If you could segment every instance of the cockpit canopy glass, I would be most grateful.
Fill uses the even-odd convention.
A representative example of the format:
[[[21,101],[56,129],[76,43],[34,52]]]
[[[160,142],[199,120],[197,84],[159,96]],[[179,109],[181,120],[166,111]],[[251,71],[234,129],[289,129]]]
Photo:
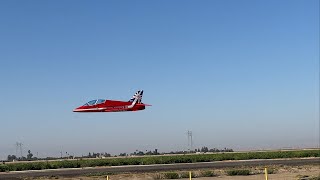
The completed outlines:
[[[100,99],[96,100],[92,100],[88,102],[85,104],[83,105],[86,106],[92,106],[97,104],[101,104],[105,102],[105,100],[103,99]]]
[[[105,102],[105,100],[103,99],[98,99],[97,102],[97,104],[101,104]]]

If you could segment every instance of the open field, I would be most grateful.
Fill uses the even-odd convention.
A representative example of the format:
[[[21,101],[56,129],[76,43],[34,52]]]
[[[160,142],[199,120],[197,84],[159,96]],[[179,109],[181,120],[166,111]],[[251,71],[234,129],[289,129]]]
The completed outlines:
[[[149,172],[170,171],[192,170],[209,169],[214,169],[233,168],[256,167],[271,167],[276,165],[281,166],[291,166],[314,165],[318,168],[320,163],[320,158],[304,158],[302,159],[286,159],[252,160],[223,161],[213,162],[191,163],[170,164],[154,165],[144,165],[124,166],[106,167],[84,168],[59,169],[47,170],[40,170],[8,172],[4,172],[0,173],[0,179],[18,179],[18,177],[32,177],[30,178],[47,176],[50,177],[74,177],[86,175],[104,175],[108,174],[129,173],[144,173]]]
[[[188,179],[189,171],[160,171],[162,172],[142,173],[135,173],[137,172],[129,173],[97,173],[85,174],[80,176],[72,177],[50,176],[22,178],[26,180],[33,179],[50,180],[54,179],[69,180],[106,180],[107,175],[110,180],[135,180],[142,179],[146,180],[169,179],[179,179],[186,180]],[[244,167],[236,169],[232,168],[214,169],[216,168],[199,169],[195,169],[191,170],[192,174],[192,179],[203,180],[265,180],[264,170],[264,166],[256,166],[254,167]],[[268,176],[270,180],[319,180],[320,176],[319,165],[287,166],[283,166],[275,165],[273,166],[268,166],[269,171],[271,172]],[[238,170],[251,172],[246,175],[231,175],[227,172],[234,171],[240,171]],[[7,178],[10,179],[19,179],[17,178]]]
[[[255,167],[245,168],[245,170],[249,170],[251,174],[249,175],[241,175],[231,176],[226,173],[232,169],[214,169],[192,170],[192,179],[203,180],[261,180],[265,180],[265,176],[263,171],[264,167],[259,167]],[[285,180],[283,179],[292,180],[297,180],[305,178],[306,179],[310,178],[310,179],[314,178],[317,180],[319,180],[320,176],[319,167],[315,166],[273,166],[269,168],[273,170],[272,174],[268,174],[268,178],[274,180]],[[164,172],[150,173],[146,173],[136,174],[138,173],[108,175],[110,180],[125,180],[140,179],[151,180],[162,179],[167,179],[165,176],[166,174],[175,173],[179,175],[179,179],[186,180],[190,179],[183,176],[188,175],[189,171],[175,171],[173,172]],[[105,176],[92,176],[94,177],[86,176],[71,178],[64,178],[71,180],[89,180],[94,179],[101,180],[106,179]],[[210,172],[211,177],[203,177]],[[318,177],[318,179],[315,178]]]
[[[26,163],[22,162],[2,164],[0,166],[0,172],[15,171],[38,170],[49,169],[72,168],[94,167],[111,166],[138,165],[166,164],[189,163],[206,162],[210,162],[232,160],[239,160],[262,159],[270,159],[293,158],[301,158],[316,157],[320,157],[320,152],[318,148],[314,150],[283,151],[261,152],[245,152],[229,153],[207,154],[178,155],[166,156],[150,156],[119,158],[97,159],[86,159],[76,160],[50,161],[32,162]]]

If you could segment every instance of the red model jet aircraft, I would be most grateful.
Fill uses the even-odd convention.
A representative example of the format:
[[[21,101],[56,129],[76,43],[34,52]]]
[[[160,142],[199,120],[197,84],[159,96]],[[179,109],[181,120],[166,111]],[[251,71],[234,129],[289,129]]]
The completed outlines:
[[[143,93],[143,90],[138,90],[135,94],[130,100],[126,102],[126,101],[106,100],[102,99],[92,100],[81,106],[73,110],[73,112],[112,112],[129,111],[133,111],[144,110],[146,105],[147,106],[151,106],[141,102]]]

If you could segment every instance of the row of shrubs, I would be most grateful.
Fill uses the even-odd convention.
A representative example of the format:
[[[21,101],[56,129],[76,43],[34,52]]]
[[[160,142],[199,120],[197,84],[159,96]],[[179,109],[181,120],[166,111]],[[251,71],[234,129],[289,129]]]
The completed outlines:
[[[168,172],[164,173],[160,173],[156,174],[155,179],[176,179],[185,178],[189,178],[189,172]],[[212,171],[208,170],[206,171],[201,171],[197,173],[193,172],[191,172],[191,176],[192,178],[201,177],[212,177],[219,176]]]
[[[259,159],[291,158],[316,157],[320,157],[320,150],[302,150],[300,151],[288,151],[266,152],[256,152],[236,153],[202,154],[184,155],[162,156],[136,157],[121,158],[105,159],[95,159],[73,160],[54,161],[38,162],[18,163],[0,164],[0,172],[11,171],[38,170],[47,169],[70,168],[92,167],[101,166],[110,166],[133,165],[139,165],[162,164],[184,163],[207,162],[227,160],[236,160]]]
[[[168,172],[164,173],[160,173],[156,174],[155,179],[176,179],[185,178],[189,178],[189,172]],[[258,173],[248,169],[227,169],[229,170],[225,170],[225,174],[229,176],[237,176],[239,175],[244,176],[256,174]],[[191,172],[191,176],[192,178],[203,177],[215,177],[220,175],[218,173],[217,175],[214,171],[208,170],[203,171]]]
[[[156,173],[153,175],[154,179],[174,179],[189,178],[190,175],[189,172],[183,171],[179,172],[175,172],[174,171],[170,172]],[[224,171],[225,173],[226,174],[230,176],[243,175],[261,174],[261,172],[255,172],[251,170],[247,169],[229,169]],[[191,176],[192,178],[203,177],[214,177],[219,176],[220,173],[216,173],[212,170],[201,170],[203,171],[199,171],[191,172]],[[105,172],[100,172],[96,173],[92,173],[86,174],[86,176],[91,177],[97,177],[95,178],[102,177],[100,176],[106,177],[109,175],[115,175],[115,173]]]

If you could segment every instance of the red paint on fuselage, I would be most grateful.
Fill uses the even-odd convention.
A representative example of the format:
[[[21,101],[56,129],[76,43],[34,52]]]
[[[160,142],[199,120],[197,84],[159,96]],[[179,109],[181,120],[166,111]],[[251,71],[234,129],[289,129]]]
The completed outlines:
[[[73,112],[114,112],[129,111],[133,111],[144,110],[145,108],[145,104],[142,103],[136,104],[132,107],[130,107],[132,104],[132,102],[118,101],[111,100],[107,100],[103,103],[92,105],[87,105],[81,106],[73,110]]]

